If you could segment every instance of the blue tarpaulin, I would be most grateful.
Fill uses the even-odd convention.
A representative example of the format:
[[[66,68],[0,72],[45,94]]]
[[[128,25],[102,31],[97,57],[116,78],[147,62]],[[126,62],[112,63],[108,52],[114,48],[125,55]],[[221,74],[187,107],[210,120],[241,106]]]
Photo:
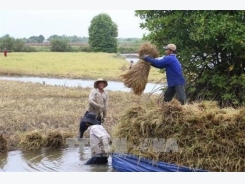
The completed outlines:
[[[163,162],[154,162],[151,160],[146,159],[137,157],[137,156],[126,154],[115,154],[115,152],[112,156],[112,165],[115,170],[119,172],[207,172],[207,171],[199,169],[194,169],[186,167],[180,167],[176,165]]]

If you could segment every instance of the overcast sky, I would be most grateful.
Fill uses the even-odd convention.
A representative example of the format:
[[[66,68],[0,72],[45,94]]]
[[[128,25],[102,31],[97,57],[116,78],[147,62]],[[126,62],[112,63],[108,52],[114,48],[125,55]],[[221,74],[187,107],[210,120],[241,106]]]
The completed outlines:
[[[118,26],[118,37],[121,38],[141,38],[146,31],[141,29],[139,26],[142,21],[140,18],[135,16],[133,10],[0,10],[0,36],[7,34],[11,35],[11,36],[20,38],[34,36],[43,35],[46,39],[50,36],[54,34],[61,35],[66,35],[70,36],[74,35],[81,36],[88,36],[88,28],[93,17],[100,13],[106,13],[110,15],[112,19]]]

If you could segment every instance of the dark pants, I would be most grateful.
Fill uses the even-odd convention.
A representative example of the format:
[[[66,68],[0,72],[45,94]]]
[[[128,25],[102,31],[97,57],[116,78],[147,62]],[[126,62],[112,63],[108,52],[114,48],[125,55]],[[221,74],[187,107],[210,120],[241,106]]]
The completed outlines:
[[[79,138],[83,138],[84,132],[88,129],[88,125],[87,127],[86,122],[81,121],[80,123],[79,134]]]
[[[108,162],[108,157],[93,157],[89,159],[85,164],[85,165],[98,164],[107,164]]]
[[[166,102],[170,102],[176,94],[177,99],[179,100],[182,105],[184,105],[186,102],[186,98],[185,89],[183,85],[177,85],[173,87],[168,87],[168,88],[164,94],[164,101]]]

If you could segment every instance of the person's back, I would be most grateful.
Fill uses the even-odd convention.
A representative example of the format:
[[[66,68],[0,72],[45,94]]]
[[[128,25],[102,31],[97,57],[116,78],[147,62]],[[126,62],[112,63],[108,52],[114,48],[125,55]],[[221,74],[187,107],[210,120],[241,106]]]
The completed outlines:
[[[170,60],[169,64],[167,64],[165,68],[166,68],[166,75],[169,88],[170,87],[178,85],[183,85],[185,84],[185,80],[183,74],[181,65],[177,58],[175,54],[173,54],[166,56]]]
[[[109,134],[106,131],[102,125],[92,125],[90,129],[90,145],[91,149],[92,157],[108,157],[109,145],[110,139],[111,139]]]
[[[88,128],[89,126],[90,134],[90,138],[91,156],[92,156],[85,164],[85,165],[94,164],[104,164],[108,163],[109,149],[110,148],[109,144],[111,141],[110,136],[106,131],[104,128],[96,118],[96,114],[94,113],[88,112],[85,117],[82,118],[81,122],[85,122],[85,124]]]
[[[151,66],[162,69],[165,68],[166,70],[166,75],[168,86],[168,87],[164,94],[164,101],[166,102],[170,102],[176,94],[177,98],[183,106],[186,102],[186,96],[184,87],[185,85],[185,80],[183,74],[181,65],[177,58],[175,54],[176,50],[176,45],[172,44],[168,44],[167,46],[163,47],[165,50],[166,55],[164,58],[160,59],[151,58],[150,56],[146,55],[141,58],[142,59],[143,59],[151,64]]]

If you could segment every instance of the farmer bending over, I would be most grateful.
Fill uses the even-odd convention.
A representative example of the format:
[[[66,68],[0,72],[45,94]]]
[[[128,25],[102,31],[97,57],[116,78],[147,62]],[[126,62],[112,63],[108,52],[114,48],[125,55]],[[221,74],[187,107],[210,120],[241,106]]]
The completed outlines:
[[[169,44],[165,47],[163,47],[165,50],[166,55],[164,58],[160,59],[154,59],[147,55],[140,59],[142,59],[148,62],[154,67],[161,69],[165,68],[166,70],[166,75],[168,86],[167,90],[164,94],[164,101],[167,102],[171,101],[172,99],[175,95],[176,93],[177,98],[181,103],[183,106],[186,102],[186,97],[184,85],[185,85],[185,80],[182,72],[182,68],[180,63],[177,58],[175,52],[177,47],[173,44]]]
[[[95,164],[106,164],[108,163],[109,149],[110,148],[109,144],[111,141],[110,135],[109,135],[103,127],[102,125],[99,125],[99,121],[96,119],[96,115],[93,113],[87,113],[86,117],[83,118],[83,121],[86,122],[86,126],[89,127],[90,133],[90,144],[92,157],[86,162],[86,165]]]

